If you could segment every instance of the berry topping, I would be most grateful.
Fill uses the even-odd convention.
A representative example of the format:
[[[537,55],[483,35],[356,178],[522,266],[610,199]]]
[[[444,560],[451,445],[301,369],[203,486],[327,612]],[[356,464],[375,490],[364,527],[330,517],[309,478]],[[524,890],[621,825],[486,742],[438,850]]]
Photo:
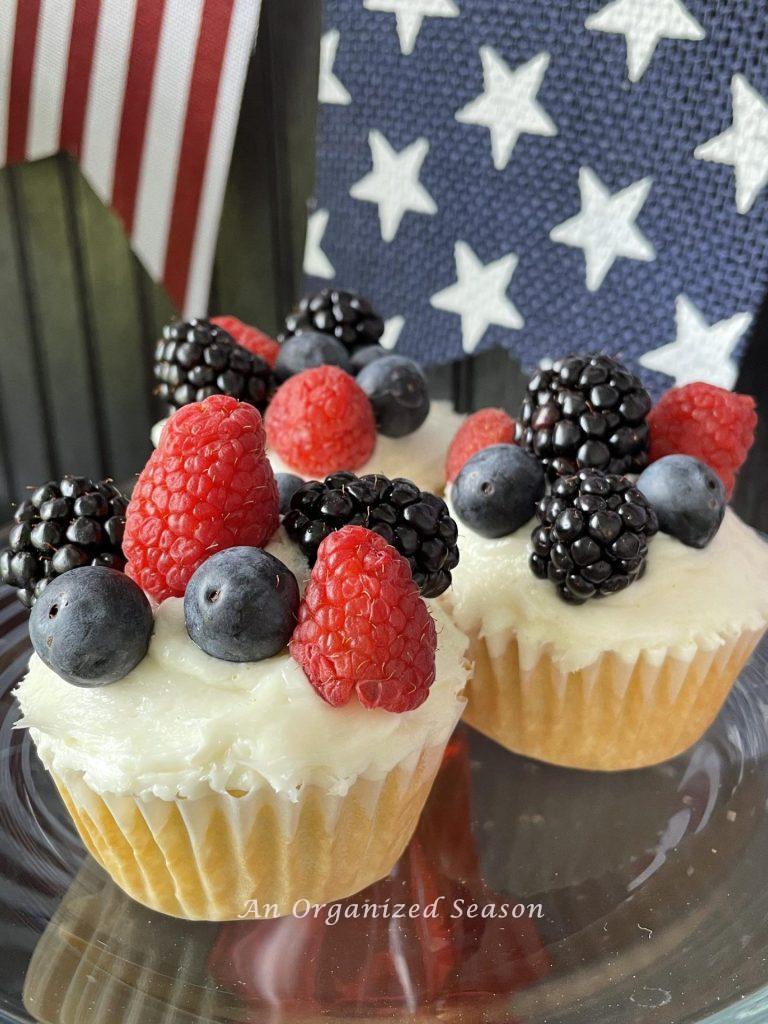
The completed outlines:
[[[9,547],[0,553],[0,581],[17,589],[18,596],[25,605],[31,606],[53,578],[78,567],[100,565],[122,571],[125,564],[122,547],[127,500],[110,481],[95,483],[87,478],[68,476],[57,482],[49,482],[39,487],[17,507],[9,534]]]
[[[516,429],[516,441],[543,461],[551,479],[559,475],[575,473],[580,467],[615,473],[640,472],[647,464],[648,427],[645,421],[651,406],[651,399],[638,378],[617,361],[607,356],[591,354],[583,356],[573,355],[555,361],[550,369],[539,369],[529,382]]]
[[[275,474],[279,497],[279,511],[281,516],[286,515],[290,508],[292,498],[298,489],[304,485],[304,479],[294,474],[283,472]]]
[[[734,393],[710,384],[699,382],[668,390],[658,401],[649,416],[648,423],[651,435],[650,460],[654,461],[669,454],[685,454],[701,460],[717,473],[725,486],[728,499],[733,491],[736,474],[745,460],[752,443],[757,422],[754,400],[750,396]]]
[[[193,574],[187,586],[184,598],[184,613],[187,632],[196,645],[213,657],[232,662],[255,662],[274,656],[283,649],[289,640],[296,624],[300,595],[295,575],[278,559],[261,549],[252,547],[237,547],[221,551],[205,561]]]
[[[380,536],[362,527],[349,525],[323,540],[298,615],[298,624],[290,642],[290,651],[320,696],[334,707],[346,704],[354,691],[363,707],[404,713],[425,702],[435,675],[436,628],[424,602],[420,597],[407,561]]]
[[[265,333],[233,316],[219,316],[211,318],[211,323],[221,328],[231,336],[237,344],[265,361],[270,367],[274,367],[280,348],[278,342]]]
[[[280,350],[275,366],[276,379],[281,383],[296,374],[308,369],[324,365],[335,365],[349,373],[353,372],[350,357],[347,349],[342,343],[332,336],[313,331],[306,331],[289,338],[280,346]]]
[[[351,351],[363,345],[370,345],[379,341],[384,329],[383,320],[374,312],[366,299],[347,291],[327,288],[302,298],[297,308],[286,317],[284,338],[308,330],[333,335]]]
[[[446,460],[446,477],[449,482],[453,482],[461,469],[472,455],[492,445],[510,443],[514,442],[515,422],[501,408],[483,408],[467,417],[457,431],[449,447]]]
[[[337,366],[324,366],[307,370],[290,378],[281,386],[270,404],[265,420],[269,445],[289,467],[306,475],[322,475],[340,470],[353,470],[363,465],[372,455],[376,441],[376,428],[371,404],[355,380]]]
[[[540,501],[536,512],[540,525],[533,530],[531,537],[533,551],[529,566],[537,577],[553,581],[562,599],[579,605],[591,597],[604,597],[618,592],[640,577],[645,570],[648,541],[658,530],[658,517],[644,495],[626,477],[589,470],[581,470],[577,475],[562,477],[553,483],[551,493]]]
[[[257,547],[266,544],[278,526],[278,493],[272,469],[265,455],[265,437],[260,414],[251,406],[229,397],[216,395],[177,411],[165,425],[159,445],[140,475],[127,510],[123,549],[128,562],[126,571],[150,595],[159,601],[171,596],[182,596],[192,573],[215,551],[240,545]]]
[[[480,535],[489,538],[496,538],[510,534],[528,522],[534,514],[537,502],[543,497],[545,489],[545,474],[542,466],[531,454],[512,444],[499,444],[480,450],[466,462],[453,484],[451,496],[456,513],[462,521]]]
[[[725,487],[717,474],[700,460],[685,455],[669,455],[653,463],[639,476],[636,485],[653,507],[657,515],[660,529],[689,546],[702,549],[713,539],[722,522],[727,502]]]
[[[381,345],[377,344],[366,345],[355,350],[351,356],[351,364],[352,372],[356,374],[370,363],[383,358],[390,354]]]
[[[45,664],[66,681],[82,687],[96,687],[116,682],[133,670],[146,655],[153,628],[153,618],[150,604],[142,590],[122,572],[102,566],[84,566],[53,579],[35,603],[29,622],[30,637],[36,653]]]
[[[396,355],[389,355],[373,361],[358,372],[357,382],[367,395],[372,405],[378,431],[385,436],[399,438],[414,432],[422,425],[428,416],[430,405],[426,379],[420,367],[411,359]]]
[[[216,394],[228,395],[246,402],[263,411],[271,395],[274,385],[271,367],[261,358],[235,342],[232,336],[220,327],[206,320],[195,319],[188,321],[177,321],[165,326],[162,339],[156,344],[154,374],[158,382],[156,392],[162,400],[174,407],[179,408]]]
[[[378,534],[406,558],[422,596],[435,597],[447,589],[451,582],[451,570],[458,564],[457,529],[443,500],[420,489],[410,481],[400,478],[391,480],[381,475],[356,476],[346,471],[327,476],[324,482],[310,481],[297,490],[291,501],[291,508],[283,522],[287,535],[298,544],[310,564],[314,563],[320,543],[332,533],[348,525],[363,526]]]

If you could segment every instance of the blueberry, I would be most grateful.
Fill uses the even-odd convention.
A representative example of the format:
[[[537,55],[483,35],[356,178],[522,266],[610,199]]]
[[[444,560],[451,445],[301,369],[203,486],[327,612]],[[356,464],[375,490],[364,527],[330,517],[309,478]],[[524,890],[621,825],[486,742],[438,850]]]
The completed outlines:
[[[510,534],[525,524],[533,517],[537,502],[543,497],[545,488],[545,474],[541,464],[533,455],[514,444],[497,444],[477,452],[464,465],[453,484],[452,498],[455,511],[465,524],[484,537],[495,538]]]
[[[42,661],[62,678],[78,686],[95,687],[113,683],[123,678],[136,667],[146,654],[153,628],[152,610],[144,592],[122,572],[102,566],[87,566],[73,569],[50,581],[34,603],[29,624],[31,643]]]
[[[429,414],[430,404],[426,379],[420,367],[413,360],[397,355],[387,355],[370,363],[358,373],[357,382],[371,401],[378,431],[385,436],[397,438],[410,434],[423,424]]]
[[[718,475],[701,461],[687,455],[669,455],[654,462],[638,477],[636,485],[653,507],[658,517],[660,529],[690,547],[703,548],[710,542],[717,532],[723,519],[727,500],[724,486]]]
[[[351,358],[352,371],[356,374],[366,366],[373,362],[388,356],[387,350],[377,344],[371,345],[364,345],[352,353]]]
[[[254,662],[276,655],[285,647],[295,627],[300,597],[297,581],[289,569],[278,559],[259,548],[235,547],[215,553],[194,572],[187,586],[184,599],[185,622],[189,636],[202,650],[213,657],[232,662]]]
[[[305,482],[302,478],[294,474],[285,472],[277,472],[275,477],[278,488],[279,498],[279,511],[281,516],[287,514],[290,508],[291,500],[293,496],[299,488],[303,486]]]
[[[281,383],[290,377],[307,369],[325,365],[336,365],[350,374],[352,370],[348,350],[339,340],[330,335],[313,331],[304,331],[289,338],[281,345],[274,369],[277,380]]]

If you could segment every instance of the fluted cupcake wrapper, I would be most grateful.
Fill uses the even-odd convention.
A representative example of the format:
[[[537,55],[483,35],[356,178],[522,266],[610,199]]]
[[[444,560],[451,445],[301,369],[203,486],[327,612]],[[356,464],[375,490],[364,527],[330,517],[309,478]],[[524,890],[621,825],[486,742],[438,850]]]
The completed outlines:
[[[484,637],[477,634],[471,637],[469,654],[476,664],[467,690],[468,702],[464,717],[469,724],[513,752],[554,764],[592,770],[618,770],[650,766],[675,756],[696,742],[714,720],[739,673],[761,637],[764,630],[747,630],[709,649],[697,646],[686,651],[643,651],[632,661],[608,651],[579,671],[564,671],[545,649],[522,652],[513,633]]]
[[[412,835],[442,758],[444,743],[414,753],[380,780],[358,778],[343,797],[311,784],[300,788],[296,802],[264,785],[248,794],[212,793],[200,798],[167,800],[95,793],[79,774],[53,777],[82,839],[93,856],[123,890],[135,900],[162,913],[191,920],[231,920],[241,917],[273,917],[293,913],[299,903],[319,904],[350,896],[388,874]]]

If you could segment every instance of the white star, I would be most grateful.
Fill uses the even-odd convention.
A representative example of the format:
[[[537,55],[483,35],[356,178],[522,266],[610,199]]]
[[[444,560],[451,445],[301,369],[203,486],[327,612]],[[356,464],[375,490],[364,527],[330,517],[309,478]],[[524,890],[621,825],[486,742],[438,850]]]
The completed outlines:
[[[649,193],[653,179],[649,177],[643,178],[612,195],[589,167],[581,167],[579,173],[579,185],[581,196],[581,212],[553,228],[550,233],[550,240],[583,249],[585,255],[587,288],[592,292],[598,289],[615,260],[620,257],[652,262],[656,256],[655,249],[634,223]]]
[[[406,320],[401,315],[398,315],[386,320],[384,326],[384,331],[379,340],[379,344],[386,349],[390,350],[395,348]]]
[[[455,18],[460,14],[454,0],[364,0],[364,5],[367,10],[391,13],[395,14],[401,52],[406,55],[412,53],[423,19],[427,17]]]
[[[742,74],[734,74],[731,83],[733,117],[731,126],[723,132],[697,147],[693,156],[698,159],[734,166],[736,188],[736,205],[739,213],[746,214],[751,208],[758,194],[768,181],[768,105]]]
[[[463,351],[470,353],[474,351],[490,324],[519,329],[523,327],[524,321],[516,307],[505,295],[518,262],[518,256],[512,252],[496,260],[484,265],[466,242],[458,240],[454,250],[457,278],[456,283],[431,296],[430,302],[433,307],[457,314],[461,317]]]
[[[307,275],[324,278],[333,278],[335,274],[335,268],[321,248],[322,241],[329,219],[329,211],[325,209],[318,209],[308,217],[303,265],[303,270]]]
[[[392,148],[383,134],[376,130],[371,130],[368,139],[372,155],[373,169],[350,188],[350,195],[354,198],[378,204],[381,233],[384,241],[389,242],[394,239],[405,211],[434,215],[438,209],[432,197],[418,180],[422,164],[429,151],[429,142],[424,138],[419,138],[399,152]]]
[[[350,104],[351,97],[348,91],[336,76],[333,71],[340,35],[338,29],[331,29],[321,37],[318,98],[321,103],[344,105]]]
[[[633,83],[640,79],[650,63],[657,45],[661,39],[675,39],[699,41],[705,38],[705,30],[679,0],[613,0],[603,8],[586,19],[585,25],[587,29],[610,33],[622,34],[626,36],[628,77]]]
[[[675,385],[680,386],[697,381],[704,381],[730,390],[736,382],[738,369],[732,355],[737,344],[751,323],[752,315],[744,311],[710,326],[697,307],[684,294],[677,296],[675,317],[677,330],[675,341],[641,355],[639,362],[649,369],[663,373],[675,379]]]
[[[455,116],[459,122],[487,127],[490,131],[493,162],[497,170],[505,169],[520,134],[524,133],[551,137],[557,134],[557,127],[536,99],[550,60],[550,55],[544,51],[512,71],[492,47],[484,46],[479,50],[483,68],[485,91],[458,111]]]

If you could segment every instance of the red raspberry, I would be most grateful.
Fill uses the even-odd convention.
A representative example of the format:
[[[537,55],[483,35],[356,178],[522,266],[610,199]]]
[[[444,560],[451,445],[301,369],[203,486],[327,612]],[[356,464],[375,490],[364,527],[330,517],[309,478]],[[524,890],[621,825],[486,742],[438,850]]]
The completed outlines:
[[[219,326],[233,337],[237,344],[245,348],[253,354],[260,357],[266,361],[270,367],[274,367],[280,348],[279,344],[265,333],[233,316],[211,317],[211,322]]]
[[[719,475],[730,498],[734,487],[736,473],[744,461],[753,441],[757,418],[754,399],[750,396],[735,393],[707,383],[697,382],[667,391],[652,409],[647,420],[650,430],[649,460],[653,461],[670,454],[684,454],[692,456],[705,463]]]
[[[277,529],[279,500],[275,478],[265,454],[265,437],[260,415],[254,407],[228,396],[216,395],[180,408],[166,424],[158,446],[140,475],[127,510],[123,551],[128,561],[126,572],[157,602],[171,596],[181,596],[194,570],[215,551],[238,545],[263,546]]]
[[[298,614],[298,624],[289,645],[291,653],[321,697],[334,707],[346,704],[354,691],[365,708],[381,708],[393,712],[411,711],[425,701],[435,677],[436,626],[416,588],[407,560],[377,534],[358,526],[346,526],[323,540]]]
[[[446,461],[446,478],[451,484],[470,457],[480,451],[494,444],[507,443],[514,443],[514,421],[503,409],[490,407],[479,410],[468,417],[458,429],[448,449]]]
[[[302,474],[322,477],[341,470],[356,470],[370,458],[376,442],[376,429],[373,411],[369,399],[352,377],[336,366],[325,365],[303,371],[288,379],[278,390],[267,410],[265,423],[269,445],[288,466]]]

